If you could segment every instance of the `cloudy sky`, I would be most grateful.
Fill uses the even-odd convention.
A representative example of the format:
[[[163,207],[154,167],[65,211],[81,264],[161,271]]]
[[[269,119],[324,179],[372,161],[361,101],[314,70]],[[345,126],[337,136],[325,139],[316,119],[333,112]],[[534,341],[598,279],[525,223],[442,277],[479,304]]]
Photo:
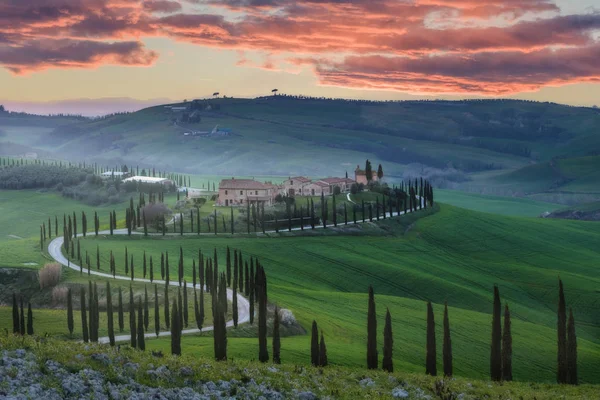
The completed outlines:
[[[0,0],[0,101],[26,103],[88,98],[174,99],[205,97],[217,91],[224,95],[246,97],[266,94],[276,87],[283,93],[321,96],[381,99],[503,97],[523,98],[580,105],[600,104],[600,0],[148,0]]]

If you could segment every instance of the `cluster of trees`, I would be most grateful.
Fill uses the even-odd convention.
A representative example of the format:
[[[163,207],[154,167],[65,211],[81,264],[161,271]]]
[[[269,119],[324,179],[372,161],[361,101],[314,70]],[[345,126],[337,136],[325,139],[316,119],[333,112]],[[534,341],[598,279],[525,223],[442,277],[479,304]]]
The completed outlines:
[[[27,189],[50,188],[54,187],[58,185],[65,186],[70,186],[77,185],[85,181],[87,176],[92,173],[90,170],[73,167],[53,165],[31,164],[12,165],[0,168],[0,189],[12,189],[16,190]]]
[[[511,315],[508,304],[505,304],[503,316],[499,290],[495,284],[493,292],[493,302],[492,329],[490,359],[490,377],[492,381],[513,381],[513,376],[512,362],[513,356]],[[562,281],[559,280],[558,325],[558,350],[557,382],[567,384],[578,384],[577,368],[577,344],[574,319],[572,309],[570,309],[568,321],[567,321],[565,300]],[[367,325],[367,369],[378,369],[377,328],[376,308],[373,289],[370,285],[369,290]],[[434,376],[438,375],[437,368],[437,353],[434,312],[431,302],[427,302],[427,312],[425,373]],[[450,378],[453,374],[452,344],[447,302],[445,303],[443,321],[443,340],[442,351],[443,375]],[[393,344],[391,316],[388,308],[386,315],[384,331],[384,340],[382,369],[389,372],[393,372]],[[313,336],[312,349],[316,349],[316,323],[313,322]]]
[[[12,309],[13,333],[19,335],[34,335],[33,324],[33,316],[32,312],[31,303],[28,302],[27,317],[25,317],[24,305],[24,301],[22,295],[20,298],[20,309],[17,299],[17,295],[13,292]]]

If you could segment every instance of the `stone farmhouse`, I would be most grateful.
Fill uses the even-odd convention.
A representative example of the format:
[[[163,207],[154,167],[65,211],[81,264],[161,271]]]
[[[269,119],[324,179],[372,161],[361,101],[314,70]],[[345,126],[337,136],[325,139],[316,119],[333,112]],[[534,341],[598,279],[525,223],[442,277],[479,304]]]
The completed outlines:
[[[338,186],[342,192],[349,191],[351,186],[355,181],[348,178],[325,178],[314,181],[305,177],[300,176],[298,177],[291,177],[283,182],[282,187],[283,193],[291,197],[300,196],[312,196],[329,195],[333,193],[335,186]]]
[[[368,183],[365,170],[361,169],[359,165],[357,165],[357,167],[355,171],[355,179],[356,183],[367,185]],[[372,181],[375,182],[379,181],[379,179],[377,175],[377,170],[374,170],[372,174]]]
[[[280,192],[279,187],[268,182],[264,183],[250,179],[237,179],[232,177],[231,179],[225,179],[220,182],[218,197],[216,203],[217,206],[246,206],[248,203],[252,204],[270,206],[274,204],[275,198]]]

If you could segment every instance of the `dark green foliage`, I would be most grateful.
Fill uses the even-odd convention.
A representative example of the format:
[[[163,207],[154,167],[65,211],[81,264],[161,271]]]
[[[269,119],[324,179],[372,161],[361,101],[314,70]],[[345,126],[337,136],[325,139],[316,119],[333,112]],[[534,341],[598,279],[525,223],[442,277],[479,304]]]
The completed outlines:
[[[119,287],[118,298],[118,316],[119,332],[123,332],[124,328],[124,313],[123,306],[122,291],[121,287]]]
[[[72,289],[68,287],[67,302],[67,322],[68,326],[69,334],[72,335],[74,328],[73,304],[72,301]]]
[[[142,302],[141,298],[138,298],[138,310],[137,333],[137,348],[143,351],[145,350],[144,322],[144,319],[142,307]]]
[[[276,305],[274,313],[273,330],[272,340],[273,364],[281,364],[280,352],[280,348],[281,344],[280,339],[280,309]]]
[[[163,281],[165,278],[165,262],[164,253],[161,252],[161,262],[160,266],[161,278]]]
[[[130,344],[132,348],[137,348],[137,330],[136,323],[135,306],[133,292],[131,285],[130,287],[129,308],[130,330]]]
[[[237,278],[234,278],[233,294],[232,303],[232,316],[234,327],[237,328],[238,324],[238,310],[237,289]]]
[[[160,331],[160,315],[159,304],[158,291],[158,287],[155,283],[155,290],[154,311],[154,315],[155,333],[158,338]]]
[[[181,355],[181,330],[179,316],[179,312],[176,300],[174,298],[171,311],[171,319],[170,323],[171,327],[171,355]]]
[[[131,258],[130,269],[131,274],[131,279],[133,282],[134,278],[134,258],[132,253]]]
[[[231,264],[231,257],[230,250],[229,246],[227,246],[226,255],[226,265],[227,287],[231,286],[232,273]]]
[[[578,385],[577,357],[577,342],[575,326],[572,307],[570,309],[568,322],[567,329],[567,373],[567,384]]]
[[[114,325],[112,301],[112,296],[111,291],[110,284],[107,280],[106,285],[106,298],[107,303],[106,307],[107,317],[107,324],[109,340],[110,346],[114,346],[115,344]]]
[[[377,339],[376,337],[377,333],[377,324],[376,309],[374,297],[374,292],[372,286],[369,286],[368,312],[367,331],[367,365],[368,369],[378,369],[378,362]]]
[[[445,377],[452,377],[453,373],[452,346],[448,311],[447,303],[446,301],[444,310],[443,329],[443,369]]]
[[[165,325],[169,330],[170,326],[171,320],[169,313],[169,306],[170,308],[169,299],[169,286],[165,284],[164,303],[164,309]]]
[[[86,344],[89,340],[88,330],[87,317],[86,304],[85,293],[85,289],[81,287],[80,294],[80,311],[81,315],[82,329],[83,340]]]
[[[437,376],[437,366],[435,328],[435,323],[433,309],[431,302],[427,302],[427,330],[426,353],[426,374],[433,376]]]
[[[179,286],[183,285],[182,284],[183,277],[184,273],[184,265],[183,250],[181,245],[180,247],[180,253],[178,267],[178,278]]]
[[[178,307],[179,314],[178,316],[179,320],[179,324],[180,330],[183,330],[183,321],[184,323],[183,316],[183,301],[182,297],[181,288],[178,287],[178,297],[177,295]]]
[[[17,294],[13,293],[12,315],[13,323],[13,333],[16,334],[20,334],[20,322],[18,305],[16,295]]]
[[[204,286],[201,286],[200,292],[199,307],[199,312],[197,321],[198,329],[202,329],[203,324],[205,317],[204,296]]]
[[[558,365],[557,370],[557,383],[567,383],[567,337],[566,326],[567,320],[566,309],[566,305],[562,280],[559,279],[559,299],[557,315],[558,319],[557,324],[558,343],[557,360]]]
[[[326,367],[328,364],[328,360],[326,346],[323,331],[321,331],[321,338],[319,348],[319,366],[322,367]]]
[[[144,298],[144,308],[143,321],[145,330],[147,331],[149,326],[149,313],[148,294],[147,288],[145,285],[144,291],[145,289]]]
[[[502,378],[502,365],[501,350],[502,340],[501,317],[501,307],[499,291],[497,286],[495,284],[494,289],[493,318],[492,321],[492,339],[491,344],[490,367],[490,378],[494,381],[500,381]]]
[[[21,297],[20,302],[20,324],[19,322],[20,333],[23,337],[24,336],[26,332],[25,317],[24,308],[24,304],[23,297]]]
[[[386,314],[385,324],[384,329],[384,342],[383,353],[382,368],[383,370],[391,373],[394,369],[393,364],[393,335],[392,328],[391,315],[388,307]]]
[[[143,255],[143,277],[145,280],[147,273],[147,262],[146,253],[144,250]]]
[[[313,320],[312,326],[311,341],[311,363],[314,367],[319,365],[320,356],[319,358],[319,340],[318,327],[316,321]]]
[[[508,304],[505,305],[504,318],[503,332],[502,341],[502,376],[504,381],[513,381],[512,370],[512,344],[511,321],[511,317],[509,309]]]
[[[183,293],[183,317],[184,325],[187,329],[188,325],[188,321],[189,317],[188,312],[188,302],[187,285],[187,281],[184,280]]]
[[[33,323],[33,316],[32,311],[31,304],[29,301],[28,305],[27,318],[27,335],[32,335],[34,334]]]

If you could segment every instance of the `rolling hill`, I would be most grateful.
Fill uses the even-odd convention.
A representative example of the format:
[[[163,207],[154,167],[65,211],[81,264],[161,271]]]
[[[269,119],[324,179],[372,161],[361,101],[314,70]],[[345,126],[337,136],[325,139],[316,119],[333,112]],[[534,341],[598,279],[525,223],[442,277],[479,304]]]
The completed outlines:
[[[588,194],[600,198],[600,186],[593,168],[598,165],[600,112],[595,109],[569,107],[555,104],[518,101],[494,101],[370,102],[298,98],[276,96],[256,99],[219,99],[170,105],[178,107],[188,107],[191,111],[175,111],[165,106],[151,107],[135,113],[114,115],[94,120],[77,118],[52,118],[7,114],[0,115],[0,141],[3,153],[21,154],[28,150],[55,157],[90,160],[110,165],[136,160],[136,164],[197,174],[238,175],[289,175],[332,176],[350,172],[367,158],[382,165],[390,182],[404,177],[424,175],[439,186],[505,195],[530,195],[552,191]],[[230,135],[183,136],[187,132],[200,131],[209,132],[217,125]],[[202,121],[192,124],[183,122],[185,112],[194,112]]]

